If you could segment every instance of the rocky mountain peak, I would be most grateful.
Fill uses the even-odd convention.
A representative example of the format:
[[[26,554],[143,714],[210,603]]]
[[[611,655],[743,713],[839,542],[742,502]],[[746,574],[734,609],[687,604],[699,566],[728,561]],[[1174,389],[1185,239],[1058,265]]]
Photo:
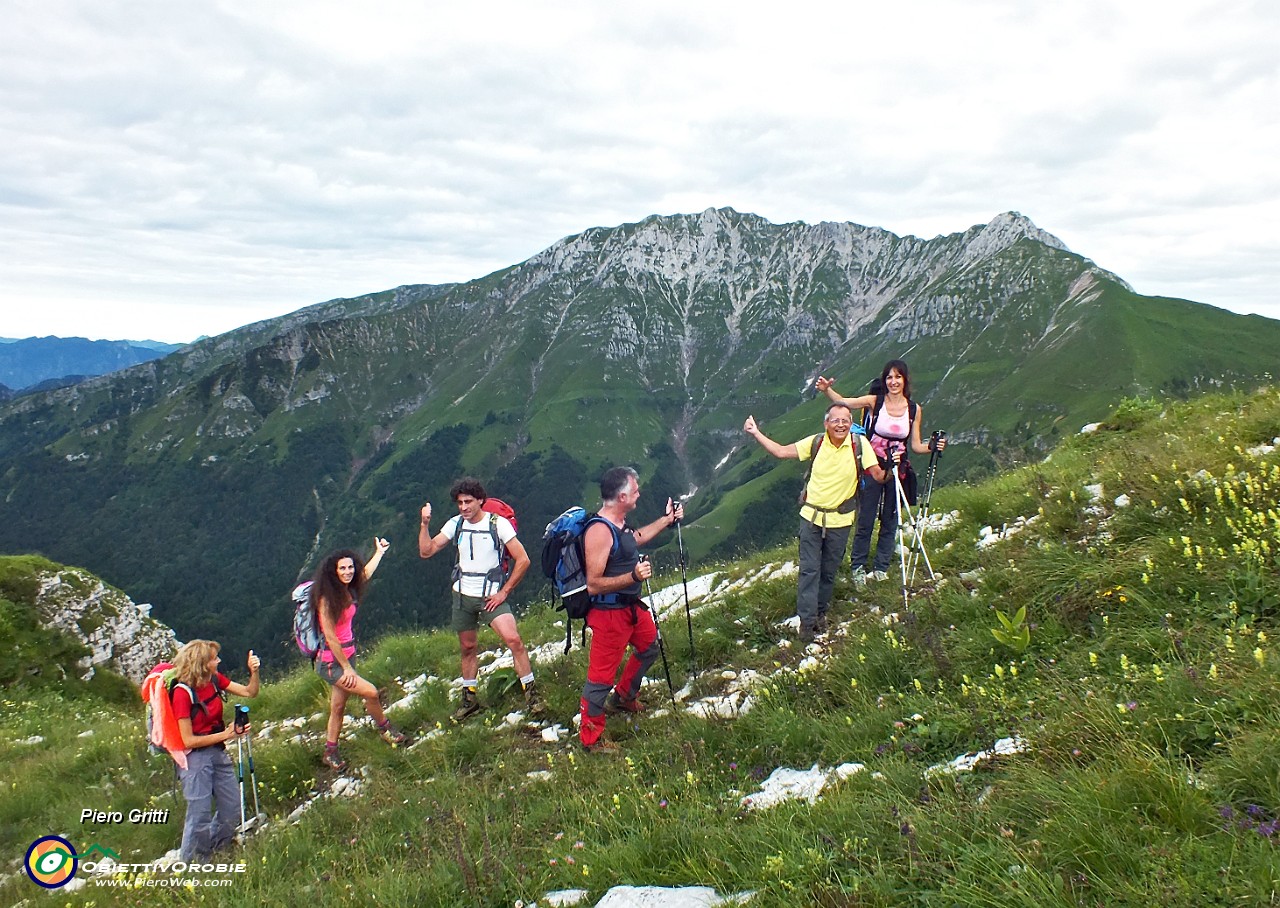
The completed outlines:
[[[108,586],[90,573],[73,568],[40,573],[36,605],[41,624],[65,632],[82,641],[92,651],[79,665],[83,681],[91,678],[98,667],[106,667],[139,684],[155,664],[171,658],[179,645],[173,630],[150,616],[150,604],[136,604],[125,594]]]

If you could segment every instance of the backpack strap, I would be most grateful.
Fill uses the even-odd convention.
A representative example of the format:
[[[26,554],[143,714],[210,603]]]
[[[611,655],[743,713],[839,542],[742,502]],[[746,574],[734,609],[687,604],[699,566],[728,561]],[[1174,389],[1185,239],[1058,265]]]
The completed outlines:
[[[809,463],[802,481],[802,485],[799,498],[801,505],[805,502],[808,481],[810,480],[818,452],[825,437],[825,430],[815,435],[811,442]]]
[[[585,571],[585,538],[586,532],[590,525],[597,522],[605,524],[611,532],[612,541],[610,555],[614,554],[620,549],[622,532],[608,519],[595,514],[586,523],[583,528],[584,550],[584,573]],[[613,594],[591,595],[592,604],[608,605],[617,604],[622,601],[620,594],[612,593]]]
[[[489,531],[494,548],[498,555],[500,560],[506,547],[501,543],[497,527],[497,515],[489,511]]]
[[[193,706],[198,708],[207,716],[211,716],[212,712],[209,705],[218,700],[227,701],[227,696],[224,689],[219,689],[214,681],[214,695],[206,700],[202,700],[197,697],[194,688],[190,685],[175,678],[170,681],[167,691],[171,705],[174,689],[181,688],[186,692]]]
[[[497,524],[498,515],[492,512],[484,512],[488,515],[487,530],[475,530],[468,527],[461,514],[456,517],[457,522],[453,537],[453,541],[457,549],[455,564],[452,573],[452,582],[457,582],[463,577],[484,577],[485,589],[488,590],[490,582],[499,585],[505,580],[506,570],[504,563],[506,548],[500,537]],[[479,535],[486,535],[490,537],[499,561],[497,568],[488,572],[463,571],[461,567],[461,553],[462,537],[464,533],[470,536],[470,553],[474,561],[474,536]]]
[[[799,501],[802,506],[809,508],[817,514],[823,514],[822,523],[825,536],[826,524],[826,513],[848,513],[856,508],[863,472],[861,458],[862,450],[861,446],[870,442],[861,434],[851,431],[849,437],[851,450],[855,467],[855,480],[852,495],[842,503],[834,507],[821,507],[807,502],[807,485],[812,473],[813,465],[826,431],[815,436],[811,446],[810,465],[805,475]]]
[[[869,419],[864,425],[868,434],[879,434],[875,429],[878,415],[883,406],[885,399],[885,394],[877,394],[875,403]],[[918,404],[908,398],[908,432],[907,439],[909,443],[918,411]],[[882,435],[881,437],[889,438]]]

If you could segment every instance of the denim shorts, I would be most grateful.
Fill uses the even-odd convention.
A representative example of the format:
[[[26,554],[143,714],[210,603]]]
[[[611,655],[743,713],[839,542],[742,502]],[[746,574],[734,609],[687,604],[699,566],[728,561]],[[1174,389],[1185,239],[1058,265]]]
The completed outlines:
[[[317,659],[315,666],[316,673],[330,685],[335,685],[342,676],[343,672],[342,664],[335,660],[331,662],[327,662]],[[351,655],[348,659],[348,663],[355,669],[355,657]]]

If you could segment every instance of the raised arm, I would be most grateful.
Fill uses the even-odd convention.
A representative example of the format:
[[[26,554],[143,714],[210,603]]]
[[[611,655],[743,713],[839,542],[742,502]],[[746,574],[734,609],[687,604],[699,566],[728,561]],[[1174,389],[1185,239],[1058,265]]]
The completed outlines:
[[[247,659],[247,664],[250,674],[250,680],[248,685],[243,685],[233,681],[229,682],[226,689],[233,695],[248,698],[256,698],[260,685],[260,677],[259,672],[260,660],[251,649]]]
[[[374,541],[374,551],[372,555],[365,565],[363,573],[364,580],[367,580],[371,578],[389,546],[389,542],[384,538],[375,536]]]
[[[798,451],[795,444],[781,445],[763,433],[756,424],[754,417],[749,415],[744,424],[744,431],[756,439],[763,448],[774,457],[781,459],[798,459]]]
[[[635,531],[634,535],[637,545],[646,544],[660,532],[669,527],[679,520],[683,520],[683,503],[674,502],[669,497],[664,514],[649,524]]]
[[[432,537],[429,526],[432,513],[432,506],[428,501],[421,510],[420,519],[420,528],[418,540],[420,558],[426,559],[431,557],[449,545],[450,541],[449,537],[442,532]]]
[[[820,376],[815,381],[816,389],[825,394],[832,403],[838,403],[848,407],[852,410],[872,406],[875,401],[875,395],[864,395],[853,398],[847,398],[840,395],[834,388],[834,379]]]

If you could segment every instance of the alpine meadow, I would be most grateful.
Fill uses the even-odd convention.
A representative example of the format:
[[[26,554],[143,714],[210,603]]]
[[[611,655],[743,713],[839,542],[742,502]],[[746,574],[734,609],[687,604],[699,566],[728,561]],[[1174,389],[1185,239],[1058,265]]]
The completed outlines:
[[[1046,456],[987,480],[938,488],[925,537],[939,578],[913,585],[906,608],[897,582],[855,591],[843,573],[829,633],[802,649],[785,625],[795,606],[794,543],[738,559],[701,561],[689,579],[697,658],[686,641],[680,576],[659,576],[652,597],[665,632],[672,688],[658,671],[643,692],[649,713],[609,720],[625,756],[583,755],[571,730],[585,661],[578,647],[565,656],[560,612],[536,602],[521,622],[550,710],[541,723],[524,717],[509,654],[487,651],[480,676],[488,710],[461,726],[450,721],[458,643],[448,630],[389,634],[362,651],[362,670],[388,693],[389,715],[415,738],[408,747],[387,748],[364,718],[345,731],[352,768],[339,776],[318,767],[327,690],[305,664],[268,682],[253,704],[257,791],[264,820],[225,860],[243,868],[216,890],[155,862],[175,854],[179,820],[147,824],[81,819],[86,809],[148,817],[180,812],[170,757],[147,755],[136,688],[104,668],[82,682],[84,647],[34,627],[51,580],[96,597],[83,573],[36,558],[0,557],[0,615],[17,651],[2,664],[0,841],[11,858],[0,877],[7,904],[126,905],[388,904],[434,906],[628,905],[871,906],[1181,906],[1274,904],[1280,880],[1280,805],[1277,547],[1280,543],[1280,394],[1270,388],[1173,403],[1127,398],[1089,433],[1069,435]],[[35,839],[59,834],[83,855],[101,852],[65,888],[46,896],[23,872],[19,858]]]

